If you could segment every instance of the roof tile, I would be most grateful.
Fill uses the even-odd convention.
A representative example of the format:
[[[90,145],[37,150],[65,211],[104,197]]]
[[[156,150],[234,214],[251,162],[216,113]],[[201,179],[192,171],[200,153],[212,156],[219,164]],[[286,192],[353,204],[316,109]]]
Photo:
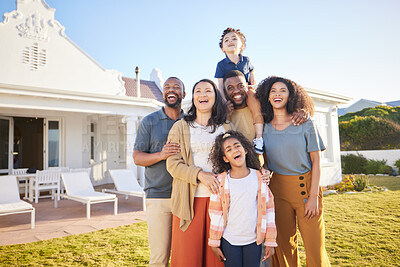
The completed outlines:
[[[161,91],[153,81],[141,80],[140,81],[140,85],[141,97],[144,98],[148,98],[156,100],[163,102],[162,92]],[[137,97],[137,92],[136,79],[126,77],[122,77],[122,79],[125,83],[126,93],[127,96]]]

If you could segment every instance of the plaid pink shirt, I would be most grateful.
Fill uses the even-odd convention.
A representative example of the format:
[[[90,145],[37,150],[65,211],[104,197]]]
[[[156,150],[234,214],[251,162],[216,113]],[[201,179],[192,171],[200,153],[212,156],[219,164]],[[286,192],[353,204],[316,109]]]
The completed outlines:
[[[256,228],[257,238],[257,245],[261,244],[265,239],[264,245],[268,247],[277,247],[276,238],[277,234],[275,220],[274,199],[272,193],[266,183],[262,182],[260,171],[256,171],[258,180],[257,200],[257,224]],[[209,213],[211,221],[208,245],[214,247],[219,247],[221,237],[226,226],[226,222],[230,203],[229,187],[229,183],[226,177],[228,172],[224,172],[217,176],[220,183],[220,187],[219,194],[211,194],[210,198]]]

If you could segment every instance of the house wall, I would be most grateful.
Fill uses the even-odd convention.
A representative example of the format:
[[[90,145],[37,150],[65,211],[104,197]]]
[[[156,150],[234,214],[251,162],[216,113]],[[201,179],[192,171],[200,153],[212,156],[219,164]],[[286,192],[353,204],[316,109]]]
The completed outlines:
[[[0,83],[24,86],[40,87],[78,92],[99,93],[113,95],[125,95],[121,72],[106,70],[70,40],[65,34],[65,28],[53,18],[55,10],[46,6],[40,1],[17,1],[17,10],[4,14],[4,20],[0,25],[0,60],[8,64],[0,64]]]
[[[341,172],[340,149],[339,131],[337,109],[335,103],[324,101],[319,100],[318,98],[314,98],[315,114],[313,118],[318,128],[320,134],[327,149],[321,153],[321,185],[325,186],[337,183],[337,182],[341,181]]]

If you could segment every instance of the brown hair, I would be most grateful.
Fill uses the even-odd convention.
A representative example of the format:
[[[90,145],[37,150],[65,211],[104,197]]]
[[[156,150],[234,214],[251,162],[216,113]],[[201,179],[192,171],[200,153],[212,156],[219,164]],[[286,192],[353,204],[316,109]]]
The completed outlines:
[[[264,118],[265,123],[270,123],[274,115],[272,106],[269,100],[270,91],[272,87],[276,82],[280,82],[284,83],[287,87],[289,91],[289,96],[288,101],[286,107],[287,113],[291,114],[300,110],[303,109],[307,112],[312,116],[314,115],[314,104],[311,98],[303,87],[288,79],[280,77],[274,76],[270,76],[262,81],[257,88],[256,97],[260,100],[261,106],[261,111]]]
[[[240,32],[240,29],[229,28],[229,27],[224,30],[219,43],[219,46],[222,50],[223,44],[223,40],[226,34],[233,32],[237,34],[241,40],[241,41],[243,45],[243,50],[242,48],[241,53],[246,47],[246,38],[243,33]]]
[[[230,138],[234,138],[238,140],[247,152],[246,157],[246,164],[248,168],[259,170],[261,169],[260,163],[257,155],[251,143],[244,135],[236,131],[230,130],[225,133],[220,134],[216,137],[215,142],[210,153],[209,158],[212,164],[213,172],[218,174],[231,169],[230,163],[224,162],[223,156],[225,155],[223,145],[226,140]]]

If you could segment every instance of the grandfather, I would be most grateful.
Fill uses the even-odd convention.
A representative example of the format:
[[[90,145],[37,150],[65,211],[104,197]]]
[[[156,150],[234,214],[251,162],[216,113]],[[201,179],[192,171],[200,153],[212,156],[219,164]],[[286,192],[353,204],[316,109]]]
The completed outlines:
[[[148,228],[148,237],[151,253],[149,266],[168,266],[171,248],[172,216],[171,203],[172,178],[166,169],[166,160],[169,156],[174,155],[180,152],[180,148],[178,144],[169,142],[167,139],[169,132],[172,126],[183,114],[181,107],[182,100],[185,96],[185,90],[183,82],[179,79],[175,77],[170,77],[165,82],[163,86],[163,98],[165,104],[163,108],[144,117],[139,126],[134,147],[133,158],[136,165],[145,166],[145,185],[144,190],[146,193],[146,213]]]

